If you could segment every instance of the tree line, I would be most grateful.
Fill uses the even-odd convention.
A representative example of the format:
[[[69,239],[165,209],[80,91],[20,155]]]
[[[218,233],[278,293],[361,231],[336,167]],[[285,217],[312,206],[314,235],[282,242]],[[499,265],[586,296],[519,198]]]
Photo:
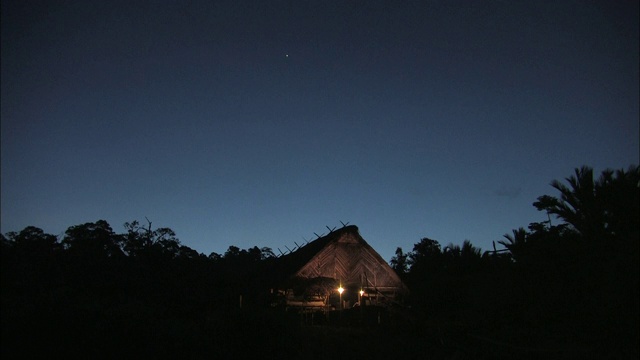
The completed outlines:
[[[639,353],[639,233],[640,167],[604,171],[596,179],[591,168],[584,166],[562,181],[555,180],[550,185],[560,194],[539,196],[532,206],[547,215],[547,221],[530,223],[496,239],[494,248],[484,251],[466,240],[460,245],[449,244],[443,247],[437,240],[422,237],[407,254],[399,247],[390,263],[411,290],[405,302],[390,309],[395,337],[371,331],[349,335],[350,345],[341,338],[324,332],[320,335],[347,348],[360,340],[371,348],[371,337],[378,336],[394,346],[376,349],[375,354],[414,356],[418,350],[439,359],[463,354],[476,358],[516,357],[574,358],[637,358]],[[277,260],[271,248],[229,246],[225,254],[202,254],[180,243],[173,230],[165,227],[153,228],[150,220],[125,222],[123,232],[117,234],[105,220],[70,226],[61,237],[45,233],[42,229],[32,226],[2,235],[2,354],[14,358],[45,353],[101,357],[130,356],[199,358],[216,354],[220,358],[286,353],[335,355],[319,341],[309,342],[293,315],[271,310],[268,291],[284,274],[273,274]]]
[[[442,328],[465,333],[465,337],[474,346],[490,344],[497,348],[528,350],[530,354],[544,350],[546,355],[557,354],[559,358],[637,358],[639,354],[640,242],[640,168],[636,166],[618,170],[605,170],[596,178],[591,167],[583,166],[562,181],[555,180],[550,183],[559,195],[541,195],[532,205],[546,214],[547,220],[514,229],[496,241],[493,250],[483,251],[465,240],[461,246],[450,244],[444,247],[436,240],[423,237],[407,254],[399,247],[390,263],[413,291],[413,305],[423,310],[427,318]]]

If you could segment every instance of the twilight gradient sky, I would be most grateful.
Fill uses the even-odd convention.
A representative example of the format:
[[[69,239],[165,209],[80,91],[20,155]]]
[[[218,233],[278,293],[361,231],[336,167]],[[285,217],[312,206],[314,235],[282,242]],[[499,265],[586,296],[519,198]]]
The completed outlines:
[[[126,221],[151,219],[153,226],[173,228],[182,243],[203,254],[224,253],[231,244],[243,249],[254,246],[285,250],[343,223],[357,224],[363,237],[388,261],[398,246],[408,252],[423,236],[438,240],[443,246],[468,240],[485,251],[513,229],[546,218],[531,205],[542,194],[556,195],[549,181],[570,176],[574,168],[587,164],[597,170],[626,168],[639,162],[639,1],[105,1],[2,1],[1,140],[1,232],[18,231],[30,224],[60,235],[70,226],[105,219],[119,233]]]

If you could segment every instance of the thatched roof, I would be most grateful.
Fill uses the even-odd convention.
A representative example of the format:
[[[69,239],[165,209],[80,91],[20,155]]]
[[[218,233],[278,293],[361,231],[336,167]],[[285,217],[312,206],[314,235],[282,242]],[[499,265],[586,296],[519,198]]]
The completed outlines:
[[[357,226],[351,225],[334,231],[309,243],[292,253],[282,256],[279,260],[281,271],[288,273],[289,278],[304,279],[313,279],[322,278],[335,279],[345,287],[360,287],[399,291],[406,290],[406,288],[396,273],[380,255],[360,236]]]

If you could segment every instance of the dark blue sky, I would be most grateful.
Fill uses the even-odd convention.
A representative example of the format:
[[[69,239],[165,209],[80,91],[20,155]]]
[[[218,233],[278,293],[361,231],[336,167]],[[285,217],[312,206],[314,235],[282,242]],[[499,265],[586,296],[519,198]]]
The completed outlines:
[[[587,164],[596,170],[625,168],[639,162],[639,1],[23,1],[2,1],[1,156],[1,231],[5,233],[33,225],[61,235],[67,227],[104,218],[120,233],[126,221],[151,219],[154,226],[171,227],[184,244],[202,253],[223,253],[229,246],[291,248],[343,222],[358,225],[362,236],[388,261],[398,246],[409,252],[422,236],[457,245],[466,239],[485,250],[513,229],[546,218],[531,205],[539,195],[556,194],[548,183],[571,175],[574,168]]]

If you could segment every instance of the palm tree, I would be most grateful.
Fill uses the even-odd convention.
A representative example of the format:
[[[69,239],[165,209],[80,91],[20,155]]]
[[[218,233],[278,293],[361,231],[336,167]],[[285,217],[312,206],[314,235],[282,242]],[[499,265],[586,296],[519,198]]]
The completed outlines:
[[[560,191],[560,199],[549,196],[538,197],[538,201],[533,204],[538,210],[544,210],[551,214],[555,215],[569,224],[579,233],[586,238],[594,239],[602,236],[602,230],[605,222],[601,205],[596,196],[596,188],[593,176],[593,169],[587,166],[583,166],[575,171],[575,175],[565,178],[569,186],[566,185],[557,180],[551,181],[551,186]]]
[[[603,215],[605,219],[604,225],[607,232],[614,236],[624,236],[637,235],[640,218],[640,166],[630,166],[628,170],[621,169],[616,171],[608,170],[603,171],[601,176],[596,183],[596,190],[604,211]]]
[[[460,246],[452,243],[448,244],[443,250],[443,254],[449,259],[457,259],[461,257],[461,254],[462,250]]]
[[[464,240],[462,246],[451,243],[443,249],[443,253],[446,260],[446,263],[449,269],[472,270],[479,264],[482,257],[480,249],[471,244],[470,240]]]
[[[501,240],[497,242],[504,246],[511,254],[516,261],[520,256],[524,247],[527,242],[528,238],[528,234],[526,230],[522,227],[512,230],[512,234],[504,234],[503,237],[507,240]]]
[[[463,259],[477,259],[481,258],[481,249],[474,246],[472,244],[470,240],[464,240],[461,249],[460,254]]]
[[[592,240],[608,238],[622,232],[637,231],[639,214],[640,182],[640,166],[631,166],[628,171],[621,170],[613,171],[608,169],[603,171],[598,180],[594,181],[592,168],[584,166],[579,169],[575,169],[575,174],[565,179],[568,186],[557,180],[552,181],[551,185],[560,192],[560,199],[547,195],[539,197],[533,205],[539,210],[544,210],[563,220],[584,238]]]

